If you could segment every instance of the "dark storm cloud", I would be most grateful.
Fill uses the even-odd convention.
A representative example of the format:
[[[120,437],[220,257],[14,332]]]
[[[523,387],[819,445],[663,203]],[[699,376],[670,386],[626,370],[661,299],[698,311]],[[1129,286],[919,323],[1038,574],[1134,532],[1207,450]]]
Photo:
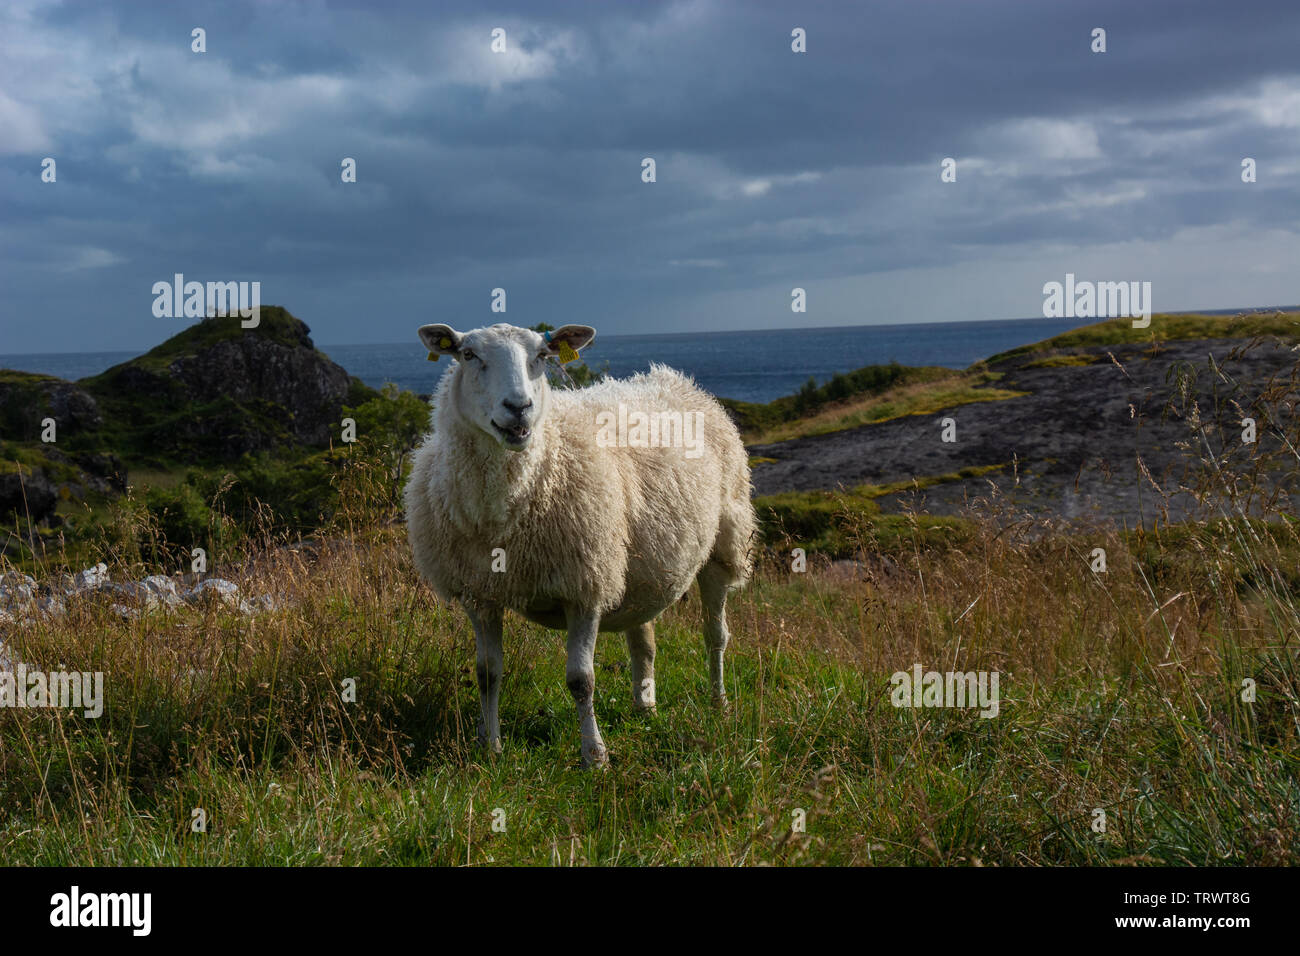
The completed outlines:
[[[282,303],[311,322],[319,342],[402,340],[433,316],[465,327],[490,321],[488,290],[507,287],[513,322],[588,320],[611,332],[894,321],[901,296],[915,320],[1027,315],[1042,284],[1072,262],[1111,264],[1116,278],[1160,275],[1168,307],[1216,307],[1298,300],[1286,268],[1300,253],[1300,70],[1294,57],[1300,6],[1289,3],[639,3],[183,4],[18,2],[0,13],[0,266],[2,352],[148,346],[177,328],[151,316],[151,284],[179,272],[200,280],[261,280],[264,302]],[[809,287],[810,314],[789,313],[789,288]],[[1097,25],[1108,30],[1108,53],[1092,55],[1088,35]],[[58,159],[58,184],[38,181],[43,156]],[[508,30],[509,54],[489,52],[492,27]],[[1241,157],[1258,159],[1260,182],[1240,182]],[[357,158],[358,183],[339,182],[341,157]],[[939,162],[958,158],[958,183],[939,183]],[[659,182],[640,183],[641,157],[656,157]],[[206,28],[208,53],[190,53],[190,29]],[[808,30],[808,53],[789,51],[793,26]]]

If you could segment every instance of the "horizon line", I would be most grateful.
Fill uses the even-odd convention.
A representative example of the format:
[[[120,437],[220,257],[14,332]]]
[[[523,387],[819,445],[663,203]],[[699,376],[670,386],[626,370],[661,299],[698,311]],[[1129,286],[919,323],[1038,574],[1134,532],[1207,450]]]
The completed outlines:
[[[605,333],[600,338],[648,338],[677,336],[749,334],[843,330],[851,329],[921,327],[960,324],[986,324],[1006,322],[1025,322],[1042,320],[1064,322],[1071,321],[1063,317],[1030,316],[995,319],[955,319],[943,321],[908,322],[883,322],[834,325],[663,332]],[[1300,303],[1292,305],[1239,307],[1223,309],[1172,309],[1152,313],[1152,317],[1164,315],[1230,315],[1257,312],[1285,312],[1300,311]],[[134,349],[106,350],[70,350],[35,352],[5,352],[0,355],[16,357],[55,355],[108,355],[127,354],[144,355],[157,345],[141,350]],[[407,340],[396,341],[344,342],[314,343],[317,349],[364,346],[401,346],[410,344]],[[1079,327],[1110,320],[1104,316],[1082,323]]]

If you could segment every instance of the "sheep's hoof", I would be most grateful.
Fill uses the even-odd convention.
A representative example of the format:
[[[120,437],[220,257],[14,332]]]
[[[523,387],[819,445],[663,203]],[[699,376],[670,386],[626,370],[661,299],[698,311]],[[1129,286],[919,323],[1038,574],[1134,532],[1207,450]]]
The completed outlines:
[[[656,703],[652,701],[645,703],[634,700],[632,708],[635,713],[644,714],[648,716],[656,715],[657,711]]]
[[[484,735],[480,735],[477,740],[478,747],[491,755],[496,755],[502,753],[502,746],[500,738],[495,738],[490,741]]]
[[[582,765],[584,769],[589,769],[602,768],[607,766],[609,762],[608,753],[606,749],[603,745],[597,745],[593,746],[584,746],[582,752]]]
[[[730,707],[730,702],[726,696],[715,696],[712,701],[715,711],[721,714],[729,713]]]

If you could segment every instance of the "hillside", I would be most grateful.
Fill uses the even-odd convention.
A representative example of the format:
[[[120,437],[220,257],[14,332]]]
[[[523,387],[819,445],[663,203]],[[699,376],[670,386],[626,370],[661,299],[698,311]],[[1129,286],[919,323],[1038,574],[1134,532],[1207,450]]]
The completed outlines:
[[[209,464],[234,461],[244,454],[296,446],[324,448],[338,425],[344,403],[355,404],[376,394],[315,348],[307,325],[279,306],[262,307],[260,325],[244,330],[236,318],[209,318],[189,327],[143,355],[77,383],[96,399],[105,416],[100,436],[129,462],[161,467],[176,463]]]
[[[754,486],[759,497],[845,490],[887,514],[917,506],[932,515],[958,515],[974,498],[993,498],[1012,511],[1069,518],[1093,517],[1135,524],[1153,519],[1176,520],[1197,514],[1195,487],[1211,478],[1198,455],[1207,441],[1222,462],[1273,459],[1279,451],[1277,434],[1293,416],[1295,355],[1293,345],[1300,337],[1300,315],[1278,314],[1246,317],[1154,316],[1150,330],[1135,330],[1126,322],[1105,322],[995,356],[965,375],[986,375],[956,401],[947,401],[933,386],[912,396],[913,409],[872,423],[805,433],[790,440],[752,444]],[[1288,495],[1294,487],[1293,474],[1276,470],[1261,477],[1275,495]],[[1256,422],[1257,441],[1242,442],[1243,418]],[[887,407],[907,390],[875,396],[874,403]],[[954,425],[944,442],[944,419]]]
[[[1003,353],[966,370],[890,365],[868,366],[763,405],[723,400],[749,442],[754,486],[768,544],[779,544],[795,529],[816,550],[846,554],[837,512],[870,517],[879,534],[903,528],[890,518],[917,507],[935,533],[950,533],[972,499],[991,499],[1012,513],[1136,522],[1157,515],[1172,520],[1195,514],[1196,500],[1188,489],[1207,477],[1188,450],[1189,439],[1208,440],[1237,457],[1277,452],[1268,424],[1289,413],[1286,383],[1294,362],[1289,346],[1300,338],[1300,315],[1276,313],[1230,317],[1156,315],[1150,329],[1136,330],[1126,321],[1104,322]],[[0,512],[19,533],[0,545],[10,558],[26,562],[55,543],[82,540],[113,520],[108,503],[133,484],[144,505],[170,537],[214,543],[237,531],[310,533],[333,513],[344,456],[337,439],[345,411],[358,422],[361,446],[396,490],[406,453],[428,424],[426,406],[411,393],[375,393],[315,348],[306,325],[281,307],[267,306],[257,329],[243,330],[236,319],[202,320],[133,360],[76,383],[19,372],[0,371]],[[1257,420],[1261,440],[1247,449],[1229,440],[1248,413]],[[1283,495],[1292,487],[1273,461],[1264,485]],[[39,441],[40,422],[50,416],[60,423],[57,444]]]
[[[379,446],[409,445],[424,426],[426,410],[413,395],[375,392],[315,348],[307,325],[280,306],[263,306],[258,327],[244,329],[237,317],[205,319],[179,332],[141,356],[75,383],[47,376],[0,369],[0,520],[13,530],[0,544],[0,554],[26,565],[51,551],[79,553],[121,517],[115,500],[133,485],[139,506],[152,513],[162,529],[190,544],[224,540],[259,513],[262,527],[277,530],[309,530],[329,515],[335,502],[342,420],[346,410],[354,417],[367,452],[387,459]],[[55,441],[43,441],[43,421],[56,422]]]

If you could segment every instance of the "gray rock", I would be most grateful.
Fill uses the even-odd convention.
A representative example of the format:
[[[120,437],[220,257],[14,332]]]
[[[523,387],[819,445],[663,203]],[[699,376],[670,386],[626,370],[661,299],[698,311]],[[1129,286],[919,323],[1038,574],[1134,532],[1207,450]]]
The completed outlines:
[[[236,318],[208,318],[173,337],[144,358],[168,358],[168,362],[132,360],[95,377],[91,389],[101,403],[181,410],[190,409],[192,414],[168,417],[145,415],[131,424],[130,442],[159,454],[178,454],[200,459],[238,460],[243,454],[276,450],[288,443],[322,447],[336,436],[341,409],[353,391],[353,380],[345,370],[315,348],[306,325],[279,306],[262,305],[259,327],[239,332]]]
[[[84,591],[100,589],[108,583],[109,578],[107,565],[101,562],[94,567],[81,571],[74,577],[72,591],[77,594]]]
[[[185,596],[188,602],[194,604],[214,600],[229,606],[238,607],[240,603],[239,591],[238,586],[227,580],[216,578],[208,578],[197,585]]]
[[[16,519],[37,522],[47,519],[53,512],[58,502],[58,487],[44,469],[20,465],[17,470],[0,474],[0,520],[7,524]]]
[[[270,594],[262,594],[254,599],[261,609],[268,612],[275,611],[287,606],[287,602]]]
[[[84,453],[71,456],[72,460],[81,470],[88,483],[98,491],[124,493],[126,489],[127,479],[127,471],[123,463],[117,456],[110,453]]]
[[[105,582],[95,589],[105,595],[121,598],[127,600],[138,600],[140,590],[134,582],[119,583],[115,582]]]
[[[140,582],[139,586],[143,595],[149,606],[156,606],[175,607],[183,603],[181,596],[175,582],[167,577],[159,575],[151,575]]]
[[[0,427],[9,439],[28,442],[40,440],[43,418],[52,417],[56,420],[59,438],[83,432],[94,431],[102,425],[102,416],[95,398],[77,384],[51,376],[10,371],[0,386]]]
[[[0,580],[0,606],[30,605],[33,601],[36,593],[36,581],[29,575],[14,572],[4,575]]]
[[[750,457],[775,459],[752,469],[754,494],[764,496],[790,491],[833,490],[861,485],[905,485],[917,477],[940,480],[919,490],[885,494],[874,499],[884,514],[899,514],[916,504],[932,515],[964,515],[972,499],[985,498],[1013,513],[1122,522],[1133,528],[1165,509],[1134,465],[1140,449],[1144,467],[1158,484],[1188,488],[1216,472],[1185,446],[1192,435],[1172,373],[1181,367],[1200,372],[1188,387],[1212,436],[1227,451],[1241,431],[1240,408],[1250,407],[1270,384],[1287,380],[1296,361],[1290,344],[1266,340],[1247,350],[1246,338],[1165,341],[1156,356],[1146,343],[1092,346],[1059,351],[1091,361],[1086,365],[1043,367],[1044,353],[1007,354],[990,361],[988,367],[1003,376],[994,387],[1027,394],[998,401],[975,402],[923,415],[910,415],[822,434],[748,447]],[[1201,506],[1189,492],[1175,491],[1170,494],[1168,521],[1201,516]],[[959,442],[938,441],[940,418],[950,414],[959,422]],[[1294,481],[1262,474],[1264,485],[1294,495]],[[1251,456],[1283,451],[1273,438],[1262,435]],[[963,478],[963,471],[1001,468]],[[1209,371],[1209,354],[1223,373]]]
[[[102,417],[96,401],[88,392],[69,381],[54,379],[41,384],[47,406],[48,414],[56,419],[60,437],[86,431],[94,431],[102,425]]]
[[[171,579],[165,576],[159,575],[152,575],[143,579],[140,583],[141,585],[154,593],[161,595],[166,594],[176,595],[178,591],[176,583]]]

